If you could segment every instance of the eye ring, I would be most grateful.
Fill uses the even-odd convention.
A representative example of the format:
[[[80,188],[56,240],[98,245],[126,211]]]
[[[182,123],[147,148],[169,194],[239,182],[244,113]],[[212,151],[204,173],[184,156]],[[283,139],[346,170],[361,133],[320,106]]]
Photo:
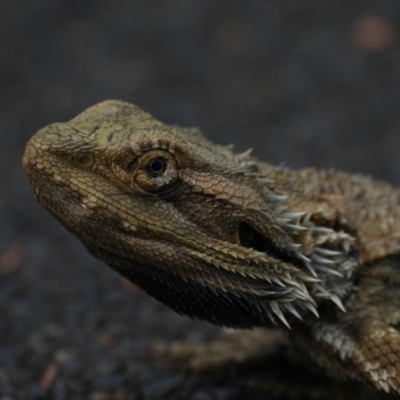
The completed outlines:
[[[153,176],[159,176],[163,174],[165,172],[167,164],[165,160],[160,157],[159,157],[152,159],[148,164],[147,169],[149,173]]]

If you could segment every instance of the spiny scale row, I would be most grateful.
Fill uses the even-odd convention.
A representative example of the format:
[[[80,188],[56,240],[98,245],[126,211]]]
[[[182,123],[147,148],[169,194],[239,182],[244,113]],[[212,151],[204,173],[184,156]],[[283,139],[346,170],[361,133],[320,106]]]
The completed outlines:
[[[330,234],[334,232],[332,229],[320,226],[309,226],[311,215],[305,211],[295,212],[285,212],[286,208],[283,204],[288,196],[275,194],[269,188],[275,181],[265,177],[260,177],[255,173],[247,170],[255,165],[255,161],[246,159],[250,157],[252,149],[248,150],[235,156],[236,160],[239,161],[239,168],[234,173],[256,178],[257,182],[264,187],[264,191],[269,201],[274,207],[272,212],[275,220],[285,231],[292,235],[296,236],[302,234],[311,229],[312,233],[321,234]],[[329,299],[340,309],[345,313],[345,309],[339,297],[335,294],[331,294],[318,283],[317,272],[322,272],[333,276],[342,277],[342,273],[330,267],[338,264],[338,260],[333,259],[343,254],[341,252],[327,249],[320,247],[315,247],[313,254],[309,258],[301,252],[301,243],[287,243],[286,248],[300,260],[302,261],[312,275],[314,287],[318,290],[317,297]],[[298,286],[297,282],[293,281],[291,277],[287,277],[282,283],[279,278],[269,279],[280,286],[287,284],[294,286],[298,290],[295,290],[297,296],[305,301],[304,306],[306,308],[318,317],[318,313],[313,300],[305,287],[302,291]],[[280,307],[301,319],[301,318],[291,303],[280,304],[276,301],[269,302],[272,311],[289,329],[290,327]],[[252,210],[263,213],[267,218],[271,218],[271,213],[260,209],[254,206],[250,206]]]

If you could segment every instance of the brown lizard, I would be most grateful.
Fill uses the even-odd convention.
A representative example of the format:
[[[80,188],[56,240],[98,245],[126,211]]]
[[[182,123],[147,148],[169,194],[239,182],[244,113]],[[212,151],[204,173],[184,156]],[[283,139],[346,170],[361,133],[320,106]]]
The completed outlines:
[[[180,313],[224,326],[238,328],[279,326],[289,331],[293,342],[319,366],[338,376],[366,381],[376,388],[400,397],[400,256],[400,191],[387,184],[359,175],[351,175],[331,170],[306,169],[297,171],[260,162],[249,153],[235,154],[229,148],[212,144],[196,130],[164,125],[136,106],[120,101],[106,101],[90,108],[68,122],[51,124],[36,133],[26,145],[23,166],[38,200],[49,211],[71,232],[79,238],[91,253],[144,289],[148,293]]]

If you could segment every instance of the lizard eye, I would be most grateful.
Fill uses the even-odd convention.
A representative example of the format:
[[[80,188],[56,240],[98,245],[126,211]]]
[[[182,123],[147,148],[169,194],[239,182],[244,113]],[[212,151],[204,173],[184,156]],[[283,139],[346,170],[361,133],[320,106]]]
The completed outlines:
[[[155,158],[150,161],[148,165],[148,172],[154,177],[162,175],[166,169],[166,163],[164,159],[160,158]]]
[[[159,149],[147,152],[140,156],[135,163],[135,168],[132,174],[133,181],[144,191],[151,193],[161,192],[174,186],[178,179],[178,168],[176,160],[171,154],[165,151]]]

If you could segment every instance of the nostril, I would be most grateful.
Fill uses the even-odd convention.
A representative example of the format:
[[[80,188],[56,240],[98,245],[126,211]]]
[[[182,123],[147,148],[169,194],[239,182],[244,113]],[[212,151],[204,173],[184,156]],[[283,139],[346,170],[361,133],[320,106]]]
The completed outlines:
[[[94,156],[90,153],[82,153],[84,154],[79,154],[79,155],[75,157],[73,161],[75,165],[84,169],[90,169],[93,165],[95,161]]]

